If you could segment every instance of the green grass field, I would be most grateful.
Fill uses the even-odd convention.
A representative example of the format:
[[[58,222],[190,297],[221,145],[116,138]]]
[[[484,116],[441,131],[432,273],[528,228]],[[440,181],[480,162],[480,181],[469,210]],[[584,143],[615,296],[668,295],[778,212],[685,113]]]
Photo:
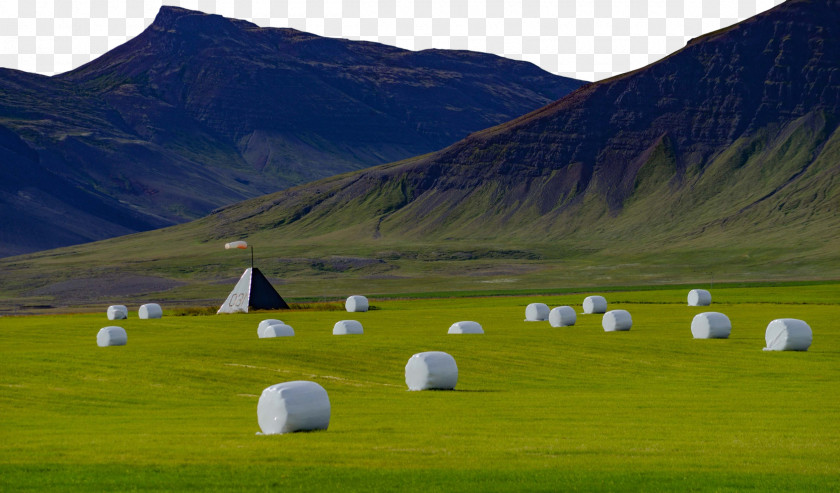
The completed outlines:
[[[317,309],[218,316],[166,316],[159,320],[107,321],[105,314],[0,317],[0,491],[231,491],[408,491],[819,491],[840,491],[840,284],[715,289],[712,307],[686,307],[686,288],[605,293],[611,307],[630,310],[634,323],[631,332],[604,333],[600,315],[581,315],[583,295],[392,300],[371,300],[377,310],[356,314]],[[313,380],[327,389],[333,409],[327,431],[257,437],[256,403],[263,388],[282,381]],[[453,354],[460,370],[456,391],[408,392],[403,368],[411,355],[429,349]],[[812,326],[815,341],[807,352],[764,352],[764,330],[772,318],[801,318]],[[575,327],[553,328],[546,322],[523,322],[525,305],[535,301],[575,307],[579,318]],[[693,340],[689,325],[694,314],[711,310],[726,313],[734,326],[729,340]],[[295,328],[295,338],[257,339],[256,326],[263,318],[281,318]],[[129,332],[125,347],[98,348],[95,340],[99,328],[119,324]],[[483,324],[485,335],[446,335],[450,323],[471,319]],[[363,322],[365,335],[332,336],[332,323],[349,318]]]

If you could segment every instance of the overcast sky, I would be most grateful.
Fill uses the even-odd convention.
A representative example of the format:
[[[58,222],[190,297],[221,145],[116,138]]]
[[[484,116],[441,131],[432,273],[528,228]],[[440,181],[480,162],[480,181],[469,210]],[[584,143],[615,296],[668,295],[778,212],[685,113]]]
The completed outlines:
[[[374,41],[413,50],[430,48],[461,49],[494,53],[505,57],[533,62],[549,72],[585,80],[598,80],[647,65],[683,47],[690,38],[725,27],[782,3],[782,0],[362,0],[67,0],[1,0],[0,5],[0,66],[49,75],[73,69],[136,36],[152,22],[161,5],[175,5],[190,9],[244,19],[266,27],[290,27],[325,36]]]

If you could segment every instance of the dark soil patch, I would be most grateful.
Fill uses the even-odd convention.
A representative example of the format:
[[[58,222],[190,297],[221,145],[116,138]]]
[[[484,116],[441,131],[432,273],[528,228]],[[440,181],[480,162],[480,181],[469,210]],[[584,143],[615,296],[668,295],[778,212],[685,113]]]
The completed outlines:
[[[55,298],[55,303],[63,305],[99,300],[104,298],[108,299],[121,296],[130,297],[160,292],[186,285],[188,283],[161,277],[131,275],[129,276],[111,276],[99,278],[88,278],[67,280],[48,285],[25,294],[29,296],[51,296]]]

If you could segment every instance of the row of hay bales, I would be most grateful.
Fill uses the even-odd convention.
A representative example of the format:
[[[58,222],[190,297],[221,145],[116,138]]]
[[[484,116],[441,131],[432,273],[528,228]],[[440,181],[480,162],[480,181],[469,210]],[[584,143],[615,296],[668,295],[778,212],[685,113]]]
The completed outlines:
[[[257,331],[259,338],[263,338],[286,337],[295,335],[294,329],[289,325],[278,319],[267,319],[260,322]],[[335,323],[333,329],[333,335],[364,334],[363,325],[357,320],[342,320]]]
[[[162,318],[162,309],[160,305],[156,303],[148,303],[140,306],[138,310],[138,318],[143,319],[155,319]],[[108,307],[106,312],[108,320],[120,320],[128,318],[128,308],[124,305],[112,305]]]
[[[812,342],[812,331],[806,322],[796,319],[784,318],[771,321],[765,332],[766,351],[782,351],[789,350],[806,351]],[[615,310],[607,311],[607,302],[604,296],[587,296],[582,303],[584,314],[603,313],[602,324],[605,331],[627,331],[632,327],[632,317],[627,310]],[[692,336],[696,339],[728,338],[732,328],[730,320],[725,314],[717,312],[704,312],[695,316],[691,323]],[[548,321],[552,327],[574,326],[577,318],[574,309],[568,306],[562,306],[551,309],[545,303],[530,303],[525,310],[526,321]],[[711,292],[701,289],[693,289],[688,293],[687,300],[689,306],[710,306],[712,301]]]
[[[627,331],[632,327],[632,318],[629,312],[621,309],[607,311],[607,300],[602,296],[587,296],[583,302],[583,314],[603,314],[602,325],[605,331]],[[562,306],[551,309],[545,303],[531,303],[525,309],[526,321],[532,322],[548,320],[552,327],[563,327],[574,326],[577,321],[577,314],[571,306]]]
[[[560,326],[574,325],[575,318],[570,317],[575,311],[567,306],[556,308],[550,311],[548,305],[541,303],[532,303],[527,306],[525,311],[526,321],[543,321],[547,320],[551,321],[551,311],[558,310],[556,320],[560,321],[564,319],[563,315],[566,315],[564,325],[553,325]],[[605,297],[598,295],[586,296],[582,304],[583,314],[597,314],[606,312],[608,304]],[[708,291],[700,289],[694,289],[689,292],[687,298],[689,306],[707,306],[711,304],[711,295]]]

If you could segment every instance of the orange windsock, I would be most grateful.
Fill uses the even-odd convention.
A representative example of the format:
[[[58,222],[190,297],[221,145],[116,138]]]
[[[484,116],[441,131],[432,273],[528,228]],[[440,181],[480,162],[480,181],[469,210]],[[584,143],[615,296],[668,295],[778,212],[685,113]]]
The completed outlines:
[[[235,249],[233,248],[242,249],[247,249],[248,247],[247,242],[243,241],[233,241],[235,242],[226,243],[225,245],[225,249]]]

